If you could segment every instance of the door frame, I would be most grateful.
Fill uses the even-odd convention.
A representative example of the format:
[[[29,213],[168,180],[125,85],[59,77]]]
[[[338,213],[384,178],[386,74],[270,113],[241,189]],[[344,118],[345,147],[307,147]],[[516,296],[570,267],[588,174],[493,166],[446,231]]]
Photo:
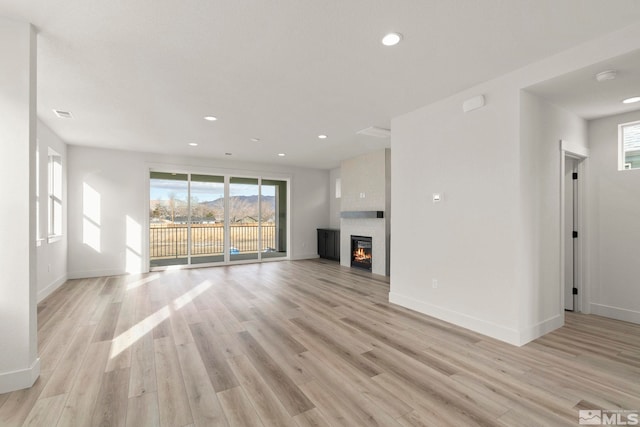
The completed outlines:
[[[146,273],[154,271],[162,271],[233,265],[256,263],[275,262],[292,259],[292,242],[291,235],[292,221],[291,216],[292,212],[292,182],[293,178],[291,174],[247,170],[239,169],[213,168],[197,166],[188,166],[165,163],[154,163],[146,162],[146,196],[142,198],[144,205],[144,226],[142,239],[143,251],[143,263],[141,272]],[[256,178],[261,183],[262,179],[286,181],[287,185],[286,193],[287,197],[286,205],[287,211],[285,228],[286,233],[287,257],[262,258],[247,260],[230,260],[228,252],[228,242],[229,234],[227,228],[229,224],[225,220],[225,255],[223,261],[213,263],[187,264],[150,267],[149,232],[150,220],[148,211],[150,203],[150,172],[162,172],[186,174],[198,174],[220,176],[224,177],[225,187],[225,194],[228,194],[229,179],[233,176],[237,177]],[[228,212],[228,199],[225,199],[225,212]]]
[[[565,176],[565,165],[567,157],[578,161],[577,166],[579,180],[578,189],[577,218],[578,243],[575,247],[574,260],[576,269],[574,273],[578,296],[574,305],[574,312],[590,314],[590,279],[588,271],[588,236],[587,226],[589,219],[587,214],[588,196],[589,149],[585,147],[562,140],[560,140],[560,238],[560,305],[561,313],[565,313],[565,267],[565,246],[567,235],[565,228],[565,187],[566,183]]]

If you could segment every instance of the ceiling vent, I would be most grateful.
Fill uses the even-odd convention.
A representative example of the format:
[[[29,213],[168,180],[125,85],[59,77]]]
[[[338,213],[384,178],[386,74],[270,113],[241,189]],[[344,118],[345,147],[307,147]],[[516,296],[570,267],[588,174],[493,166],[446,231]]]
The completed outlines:
[[[356,132],[358,134],[370,136],[380,138],[386,138],[390,137],[391,134],[389,129],[382,128],[376,127],[369,127]]]
[[[617,71],[615,70],[609,70],[598,73],[595,77],[598,82],[602,82],[610,80],[614,80],[617,76]]]
[[[54,109],[53,111],[56,115],[56,116],[60,118],[69,119],[73,118],[71,112],[59,110]]]

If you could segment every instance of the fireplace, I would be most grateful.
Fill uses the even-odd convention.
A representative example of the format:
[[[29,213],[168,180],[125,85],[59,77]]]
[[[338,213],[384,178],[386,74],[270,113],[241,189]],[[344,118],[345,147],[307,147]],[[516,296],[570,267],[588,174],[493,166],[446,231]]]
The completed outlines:
[[[370,271],[372,270],[372,238],[365,236],[357,236],[351,235],[351,266],[364,269]]]

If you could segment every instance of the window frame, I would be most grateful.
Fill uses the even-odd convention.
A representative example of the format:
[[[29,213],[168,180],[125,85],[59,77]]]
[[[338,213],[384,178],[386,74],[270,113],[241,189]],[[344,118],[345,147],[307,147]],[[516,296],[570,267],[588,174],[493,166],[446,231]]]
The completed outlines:
[[[193,175],[204,175],[224,178],[225,217],[224,215],[225,233],[224,260],[207,263],[184,263],[172,265],[151,265],[152,255],[150,234],[146,232],[144,244],[146,251],[145,257],[149,271],[161,271],[173,268],[185,269],[224,265],[230,265],[248,263],[276,262],[282,260],[291,260],[292,255],[291,234],[291,189],[293,177],[289,174],[271,173],[265,173],[261,171],[249,171],[241,169],[225,169],[201,167],[185,167],[172,165],[148,163],[147,196],[144,207],[151,206],[152,174],[168,174],[172,175],[187,174],[190,182]],[[282,229],[278,238],[283,240],[286,251],[286,256],[265,256],[262,247],[262,234],[259,233],[258,259],[231,259],[231,245],[227,238],[231,236],[228,227],[230,227],[229,214],[229,203],[231,178],[248,179],[257,179],[261,196],[263,181],[281,181],[285,186],[283,197],[285,197],[284,206],[285,217],[280,222]],[[150,217],[146,216],[145,225],[149,230],[151,222]],[[190,189],[186,200],[191,200]],[[257,217],[261,216],[260,210]],[[277,216],[281,216],[279,211]]]
[[[48,196],[47,200],[48,210],[48,233],[47,237],[48,243],[52,243],[61,240],[63,236],[63,219],[64,215],[63,210],[63,175],[62,170],[63,164],[63,160],[61,155],[49,146],[47,161],[48,172],[47,176],[48,182]]]
[[[640,166],[633,168],[631,167],[631,163],[627,162],[625,149],[624,148],[624,132],[625,128],[633,127],[636,126],[640,127],[640,120],[636,121],[629,122],[625,123],[618,124],[618,170],[621,171],[636,170],[640,170]]]

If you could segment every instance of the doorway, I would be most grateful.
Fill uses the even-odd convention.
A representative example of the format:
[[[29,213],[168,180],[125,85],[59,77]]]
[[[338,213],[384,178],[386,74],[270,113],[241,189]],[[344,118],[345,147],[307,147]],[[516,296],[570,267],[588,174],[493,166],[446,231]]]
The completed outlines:
[[[560,218],[561,232],[561,275],[560,304],[562,310],[589,313],[589,296],[587,256],[588,238],[587,232],[586,203],[589,149],[585,147],[562,140],[560,142],[562,156],[560,164],[561,170],[561,183],[560,187],[561,201],[561,214]]]
[[[564,285],[564,309],[568,311],[576,311],[578,290],[579,288],[577,269],[577,240],[579,236],[578,231],[578,199],[579,195],[578,164],[578,159],[567,156],[565,157],[564,188],[564,242],[565,252]]]

